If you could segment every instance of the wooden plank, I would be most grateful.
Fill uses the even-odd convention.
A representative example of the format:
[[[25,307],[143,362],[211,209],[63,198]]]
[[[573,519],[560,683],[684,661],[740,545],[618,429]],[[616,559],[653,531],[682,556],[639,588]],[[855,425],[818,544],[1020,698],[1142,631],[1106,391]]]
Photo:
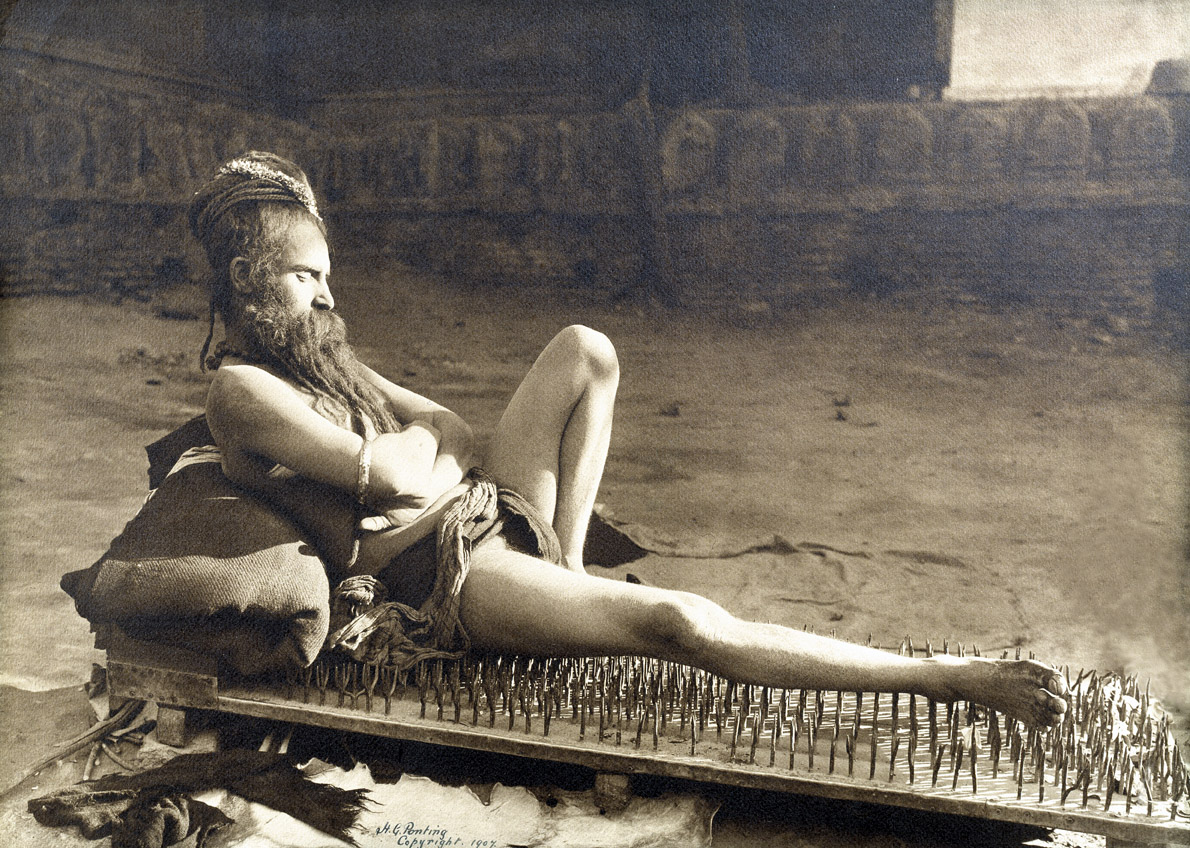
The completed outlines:
[[[184,649],[132,639],[115,627],[108,650],[108,685],[112,694],[120,698],[153,701],[164,705],[215,708],[218,702],[218,672],[216,663],[211,659]]]
[[[936,781],[930,767],[931,751],[924,734],[918,746],[903,744],[894,758],[893,739],[906,743],[905,725],[895,726],[888,703],[879,710],[879,728],[875,726],[872,700],[865,701],[860,722],[852,723],[859,704],[855,694],[801,693],[796,711],[792,700],[765,694],[766,713],[753,696],[741,711],[739,702],[719,714],[719,701],[703,703],[705,726],[691,739],[695,713],[677,717],[673,698],[657,714],[651,708],[616,726],[605,712],[612,702],[589,701],[584,684],[570,691],[568,706],[554,712],[547,732],[541,689],[520,690],[507,663],[487,692],[474,677],[470,696],[460,680],[436,664],[419,676],[383,682],[364,667],[316,665],[288,683],[222,682],[186,657],[126,644],[109,654],[114,692],[179,707],[195,707],[353,732],[583,766],[605,773],[637,773],[1093,833],[1124,843],[1190,846],[1190,825],[1183,815],[1171,818],[1172,802],[1159,800],[1149,812],[1139,804],[1126,813],[1121,792],[1106,812],[1100,797],[1084,808],[1080,792],[1063,801],[1052,760],[1043,786],[1026,777],[1022,793],[1006,751],[998,772],[990,766],[987,751],[981,753],[977,793],[974,768],[943,767]],[[795,718],[800,736],[792,752],[788,742]],[[915,780],[909,779],[908,754],[913,753]],[[832,739],[837,713],[847,715]],[[819,729],[815,744],[805,730],[813,725]],[[926,706],[919,701],[913,714],[920,719]],[[1041,776],[1032,763],[1019,769]],[[854,760],[842,752],[848,740]],[[671,678],[667,694],[677,696]]]
[[[702,782],[852,801],[1091,833],[1146,844],[1190,845],[1190,826],[1154,817],[1150,820],[1103,814],[1093,811],[987,799],[978,795],[955,795],[947,788],[914,787],[835,775],[782,771],[740,762],[724,763],[705,757],[689,757],[647,747],[583,744],[555,737],[529,736],[518,731],[428,719],[370,713],[343,707],[250,697],[241,689],[219,695],[220,711],[386,737],[584,766],[600,771],[627,774],[642,773]]]

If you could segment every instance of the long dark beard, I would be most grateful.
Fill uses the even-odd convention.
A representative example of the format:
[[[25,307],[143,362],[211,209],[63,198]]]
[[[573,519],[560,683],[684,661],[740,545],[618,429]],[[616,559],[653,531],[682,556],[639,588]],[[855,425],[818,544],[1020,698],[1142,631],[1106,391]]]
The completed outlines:
[[[345,323],[339,315],[329,310],[316,309],[299,318],[291,316],[287,305],[278,292],[267,291],[255,304],[245,309],[247,320],[245,328],[255,348],[254,354],[273,365],[316,397],[315,409],[332,420],[347,414],[354,430],[362,433],[366,419],[381,433],[399,429],[399,425],[379,393],[363,375],[362,367],[348,343]]]

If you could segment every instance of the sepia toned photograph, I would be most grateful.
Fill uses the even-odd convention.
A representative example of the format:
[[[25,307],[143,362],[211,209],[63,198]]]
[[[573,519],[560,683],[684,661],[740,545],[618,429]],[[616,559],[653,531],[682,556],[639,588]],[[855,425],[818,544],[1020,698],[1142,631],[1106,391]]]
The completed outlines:
[[[1190,845],[1190,552],[1187,453],[1190,255],[1190,0],[343,0],[5,0],[0,17],[0,843],[35,846],[716,846],[1047,846],[1059,848]]]

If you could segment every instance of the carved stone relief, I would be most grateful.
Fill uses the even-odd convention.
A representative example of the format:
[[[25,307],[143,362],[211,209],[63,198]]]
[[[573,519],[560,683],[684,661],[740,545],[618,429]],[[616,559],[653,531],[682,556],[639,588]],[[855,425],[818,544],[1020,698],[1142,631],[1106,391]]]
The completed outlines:
[[[858,153],[858,134],[854,121],[840,109],[815,107],[796,111],[796,117],[803,121],[791,134],[793,138],[789,162],[794,180],[802,185],[839,186],[853,183],[857,177]]]
[[[1045,103],[1023,107],[1018,113],[1021,119],[1022,133],[1016,152],[1020,157],[1026,172],[1034,175],[1069,176],[1085,174],[1090,161],[1091,135],[1089,120],[1084,107],[1071,103]]]
[[[664,132],[662,143],[662,174],[665,187],[673,198],[690,198],[705,193],[715,181],[715,165],[719,134],[707,119],[695,112],[686,112],[671,123]]]
[[[783,191],[786,174],[786,150],[788,146],[787,134],[783,125],[770,115],[762,112],[749,112],[742,116],[731,129],[726,142],[727,176],[730,196],[733,202],[740,203],[751,200],[762,201]]]

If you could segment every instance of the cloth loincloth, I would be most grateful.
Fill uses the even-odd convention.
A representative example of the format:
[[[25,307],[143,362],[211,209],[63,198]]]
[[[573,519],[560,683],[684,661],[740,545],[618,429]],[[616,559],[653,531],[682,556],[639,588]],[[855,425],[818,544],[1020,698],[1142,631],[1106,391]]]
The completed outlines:
[[[529,502],[512,490],[498,488],[482,470],[473,468],[469,474],[474,486],[443,514],[434,537],[427,537],[400,554],[375,578],[364,575],[347,578],[332,593],[331,631],[327,639],[327,649],[340,651],[359,661],[395,667],[399,672],[427,659],[462,656],[470,647],[470,640],[459,618],[460,595],[474,549],[499,534],[511,548],[555,564],[561,564],[561,546],[552,528]]]

